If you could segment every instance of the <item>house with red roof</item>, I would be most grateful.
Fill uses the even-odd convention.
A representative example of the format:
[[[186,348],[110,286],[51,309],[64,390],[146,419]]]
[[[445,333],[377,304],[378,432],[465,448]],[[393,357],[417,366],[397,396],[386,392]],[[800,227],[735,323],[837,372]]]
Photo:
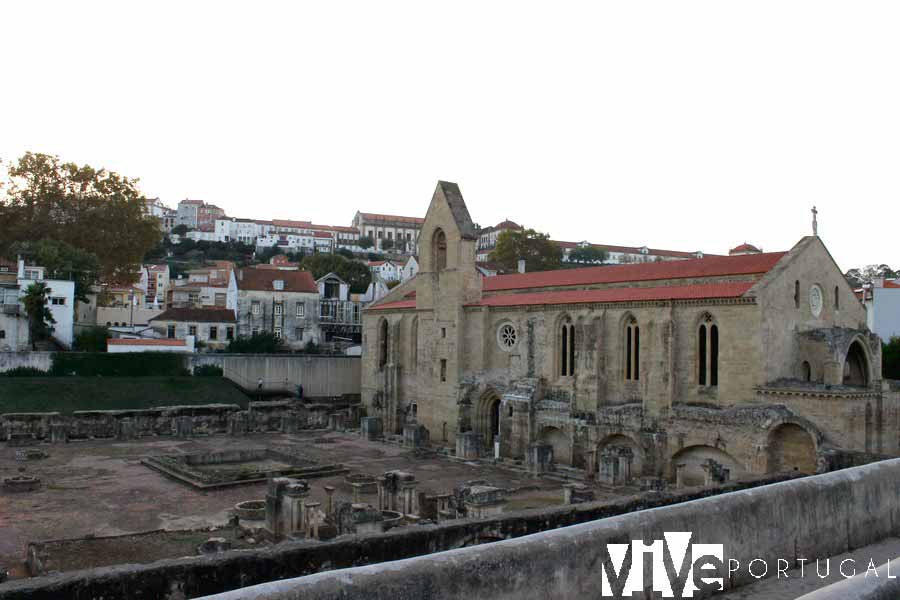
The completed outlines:
[[[777,252],[740,252],[727,256],[679,256],[666,260],[483,277],[475,267],[479,237],[457,184],[438,182],[420,232],[419,274],[363,310],[362,399],[369,415],[394,435],[412,420],[428,429],[431,441],[454,448],[459,458],[500,457],[522,460],[535,473],[562,467],[580,469],[586,479],[601,479],[605,484],[702,485],[709,470],[731,479],[780,471],[819,472],[865,452],[898,455],[896,445],[887,442],[900,423],[890,400],[881,396],[881,341],[866,325],[866,312],[819,236],[804,236],[791,248]]]
[[[300,350],[311,341],[318,344],[320,340],[319,314],[318,310],[319,296],[318,284],[309,271],[270,269],[244,268],[233,271],[230,287],[237,299],[236,326],[238,336],[247,337],[264,332],[268,332],[283,340],[284,344],[291,349]]]

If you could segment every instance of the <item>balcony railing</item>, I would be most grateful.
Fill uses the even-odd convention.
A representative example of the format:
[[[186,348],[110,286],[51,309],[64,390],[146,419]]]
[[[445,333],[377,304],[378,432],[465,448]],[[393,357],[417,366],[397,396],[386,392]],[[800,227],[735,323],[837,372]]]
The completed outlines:
[[[319,322],[324,325],[330,324],[341,325],[361,325],[361,303],[357,302],[325,299],[320,301],[319,310]]]

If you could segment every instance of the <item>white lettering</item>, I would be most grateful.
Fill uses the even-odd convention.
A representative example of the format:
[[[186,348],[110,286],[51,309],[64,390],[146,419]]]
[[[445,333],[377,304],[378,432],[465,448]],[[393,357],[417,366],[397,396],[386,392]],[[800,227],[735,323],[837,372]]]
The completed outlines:
[[[784,578],[788,578],[787,571],[789,564],[787,560],[780,558],[777,561],[777,571],[776,578],[781,578],[782,573],[784,576]],[[783,568],[781,567],[783,562]]]
[[[846,578],[852,577],[856,575],[855,560],[853,559],[844,559],[839,566],[839,571],[842,576]],[[845,574],[843,568],[845,563],[851,562],[854,566],[852,574],[849,575]]]
[[[762,578],[766,576],[768,567],[766,561],[763,559],[758,558],[752,560],[748,565],[748,570],[751,576],[758,579]],[[764,568],[762,575],[756,575],[753,571],[753,564],[757,562],[761,562]]]

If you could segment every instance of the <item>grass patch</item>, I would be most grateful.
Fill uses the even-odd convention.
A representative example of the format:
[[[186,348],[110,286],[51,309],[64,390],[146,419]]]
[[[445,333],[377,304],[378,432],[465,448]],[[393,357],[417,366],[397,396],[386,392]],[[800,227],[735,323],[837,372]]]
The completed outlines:
[[[246,405],[249,398],[224,378],[215,377],[46,377],[0,378],[0,413],[31,412],[59,412],[66,415],[81,410],[111,410],[152,408],[163,406],[212,404],[216,403]]]

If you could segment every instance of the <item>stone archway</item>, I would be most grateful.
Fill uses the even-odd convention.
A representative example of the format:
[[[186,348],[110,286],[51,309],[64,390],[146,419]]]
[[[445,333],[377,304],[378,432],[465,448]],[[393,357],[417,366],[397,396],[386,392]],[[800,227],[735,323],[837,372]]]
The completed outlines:
[[[622,479],[622,482],[641,476],[643,467],[643,451],[639,444],[629,436],[622,434],[614,434],[606,437],[597,445],[597,463],[598,473],[603,481],[604,469],[604,461],[609,464],[615,457],[618,468],[614,471],[620,476],[613,479]],[[614,481],[607,481],[608,484]]]
[[[672,477],[673,481],[678,481],[678,472],[680,464],[680,478],[682,486],[700,486],[706,483],[706,471],[703,466],[711,459],[729,471],[729,480],[737,479],[744,475],[745,471],[738,461],[728,453],[716,447],[703,445],[696,445],[684,448],[675,454],[671,461]]]
[[[497,440],[500,430],[500,414],[501,398],[497,391],[492,388],[488,388],[481,396],[478,401],[476,408],[475,429],[480,435],[486,448],[492,451],[494,442]]]
[[[569,438],[564,431],[556,427],[551,426],[547,426],[542,429],[538,439],[540,442],[548,444],[553,447],[553,459],[556,464],[571,465],[571,444]]]
[[[866,352],[858,339],[853,341],[848,349],[844,363],[842,384],[851,386],[866,387],[869,385],[869,361]]]
[[[767,471],[771,473],[794,471],[810,474],[815,473],[817,467],[815,438],[805,429],[794,423],[783,423],[771,431],[769,438],[767,461],[768,459]]]

